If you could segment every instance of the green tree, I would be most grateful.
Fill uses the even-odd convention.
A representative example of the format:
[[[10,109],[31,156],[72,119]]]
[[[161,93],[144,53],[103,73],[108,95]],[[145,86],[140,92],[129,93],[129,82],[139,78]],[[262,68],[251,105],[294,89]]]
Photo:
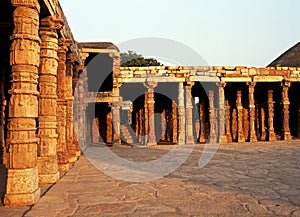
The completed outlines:
[[[156,66],[161,66],[164,65],[160,63],[160,62],[153,58],[145,58],[141,55],[140,55],[133,51],[129,51],[126,53],[127,52],[123,53],[120,54],[121,62],[121,66],[124,67],[139,67]]]

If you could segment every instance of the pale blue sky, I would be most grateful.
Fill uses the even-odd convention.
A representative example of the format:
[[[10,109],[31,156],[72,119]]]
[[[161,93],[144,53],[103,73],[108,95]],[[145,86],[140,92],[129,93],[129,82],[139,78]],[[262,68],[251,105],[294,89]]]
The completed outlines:
[[[59,0],[62,6],[70,26],[77,41],[109,41],[118,44],[131,39],[146,37],[160,37],[175,40],[192,48],[206,60],[209,65],[232,65],[265,66],[293,45],[300,41],[300,0],[294,0],[179,0],[106,0]]]

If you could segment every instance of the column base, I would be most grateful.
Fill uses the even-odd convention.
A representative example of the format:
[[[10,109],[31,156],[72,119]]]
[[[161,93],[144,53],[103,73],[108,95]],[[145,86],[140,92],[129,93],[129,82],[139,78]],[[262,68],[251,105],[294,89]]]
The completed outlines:
[[[38,157],[37,163],[38,167],[39,179],[39,183],[44,184],[51,184],[56,183],[59,178],[58,166],[57,162],[57,158],[55,156],[53,157]]]
[[[288,132],[284,133],[284,134],[283,138],[284,136],[284,140],[288,140],[286,141],[291,140],[292,140],[291,134]]]
[[[58,166],[59,172],[64,173],[62,172],[67,172],[70,168],[70,167],[69,163],[65,163],[67,164],[59,164]]]
[[[277,140],[276,135],[275,133],[271,133],[269,136],[269,139],[267,140],[272,141],[276,141]]]
[[[227,144],[227,136],[222,136],[219,138],[219,142],[222,144]]]
[[[226,135],[227,143],[231,143],[232,142],[232,138],[231,134],[228,134]]]
[[[56,174],[42,174],[38,176],[39,178],[39,183],[42,184],[53,184],[55,183],[59,180],[60,174],[58,171]]]
[[[199,142],[202,143],[206,143],[206,140],[204,136],[205,135],[201,135],[199,139]]]
[[[245,142],[245,138],[244,135],[240,135],[242,134],[238,135],[238,142],[240,143],[244,143]]]
[[[4,203],[6,205],[10,205],[14,206],[19,205],[31,205],[35,204],[38,200],[41,194],[40,189],[38,186],[38,170],[36,166],[35,168],[23,169],[9,169],[8,171],[6,195],[5,194]]]
[[[76,162],[78,159],[77,154],[76,156],[76,152],[75,154],[74,152],[75,156],[69,157],[69,163],[71,163],[71,164]]]
[[[256,135],[251,135],[250,138],[250,142],[257,142],[258,141]]]
[[[217,143],[217,137],[215,136],[210,136],[209,139],[209,144],[213,144]]]
[[[190,136],[186,138],[186,140],[185,144],[194,144],[195,143],[194,138],[193,136]]]
[[[78,159],[81,155],[81,151],[76,151],[76,155]]]
[[[147,143],[146,146],[157,146],[157,145],[156,141],[155,143]]]

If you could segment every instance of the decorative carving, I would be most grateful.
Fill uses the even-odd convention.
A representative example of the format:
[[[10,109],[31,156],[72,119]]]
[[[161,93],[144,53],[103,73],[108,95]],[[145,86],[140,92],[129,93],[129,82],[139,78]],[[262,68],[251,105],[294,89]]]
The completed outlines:
[[[245,142],[245,138],[243,128],[243,117],[244,119],[242,100],[242,93],[241,91],[237,91],[237,99],[236,103],[238,115],[238,142]]]
[[[257,140],[256,132],[255,127],[255,106],[254,91],[256,83],[254,82],[250,82],[247,84],[249,88],[249,111],[250,115],[249,119],[250,129],[250,142],[256,142]]]
[[[290,133],[289,118],[289,106],[290,104],[289,97],[288,93],[290,85],[291,85],[290,82],[286,81],[285,80],[282,84],[282,103],[283,109],[282,107],[283,124],[282,122],[283,128],[283,139],[286,140],[291,140],[292,138]]]
[[[182,82],[179,82],[178,89],[178,125],[178,145],[182,145],[185,144],[185,135],[186,131],[185,126],[185,113],[184,96],[184,87]]]
[[[226,118],[225,109],[225,91],[224,89],[226,85],[226,82],[220,82],[219,84],[218,82],[219,88],[219,142],[222,144],[227,143],[227,137],[225,133],[225,116]]]
[[[273,94],[273,90],[268,90],[268,117],[269,133],[269,141],[273,141],[277,140],[276,137],[276,135],[274,129],[274,125],[273,121],[274,115],[274,107]]]
[[[192,144],[194,143],[193,126],[193,114],[192,95],[191,90],[193,83],[194,82],[186,82],[185,88],[186,90],[186,94],[185,98],[186,104],[185,108],[186,118],[186,142],[184,143],[188,144]]]

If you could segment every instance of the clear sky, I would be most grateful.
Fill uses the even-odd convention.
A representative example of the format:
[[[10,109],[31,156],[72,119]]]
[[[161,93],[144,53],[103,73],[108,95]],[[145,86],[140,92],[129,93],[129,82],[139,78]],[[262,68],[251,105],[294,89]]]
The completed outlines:
[[[286,50],[300,41],[300,0],[126,0],[59,0],[62,6],[76,40],[80,42],[95,41],[109,41],[118,44],[131,39],[146,37],[157,37],[171,39],[184,44],[193,49],[205,59],[209,65],[227,65],[266,66]]]

